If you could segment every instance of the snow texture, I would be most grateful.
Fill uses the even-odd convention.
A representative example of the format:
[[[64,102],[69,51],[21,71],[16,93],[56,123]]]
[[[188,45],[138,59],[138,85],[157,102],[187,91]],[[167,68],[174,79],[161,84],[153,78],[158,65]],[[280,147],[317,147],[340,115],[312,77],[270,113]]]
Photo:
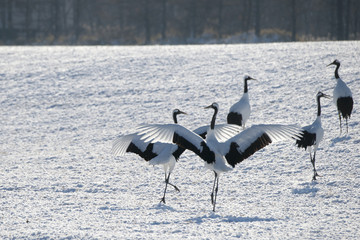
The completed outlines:
[[[360,42],[310,42],[233,45],[105,47],[0,47],[0,100],[1,104],[0,133],[0,238],[5,239],[271,239],[355,239],[360,237],[360,129],[359,121]],[[316,158],[317,170],[323,176],[312,182],[312,168],[307,151],[295,147],[295,141],[273,143],[237,165],[233,171],[221,175],[217,203],[217,211],[213,214],[210,199],[213,177],[213,173],[204,168],[204,161],[189,151],[184,152],[176,166],[170,180],[179,187],[180,193],[169,187],[165,205],[160,203],[164,186],[164,174],[161,166],[152,166],[133,153],[115,157],[111,155],[112,144],[116,137],[133,133],[140,124],[172,123],[172,110],[177,108],[189,114],[178,117],[179,123],[192,130],[210,123],[213,112],[203,108],[216,101],[220,107],[217,123],[225,123],[228,110],[243,94],[243,77],[246,72],[258,80],[249,85],[252,112],[247,124],[289,124],[308,125],[316,119],[316,94],[319,90],[331,95],[335,85],[334,68],[325,66],[335,59],[341,62],[340,75],[353,92],[354,107],[347,135],[340,135],[337,111],[332,100],[322,100],[322,119],[324,138],[319,147]]]

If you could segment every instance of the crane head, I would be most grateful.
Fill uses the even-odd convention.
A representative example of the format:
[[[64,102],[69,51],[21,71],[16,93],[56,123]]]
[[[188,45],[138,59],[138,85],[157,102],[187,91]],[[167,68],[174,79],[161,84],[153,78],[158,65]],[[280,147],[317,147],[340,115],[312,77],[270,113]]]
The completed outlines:
[[[178,109],[174,109],[173,112],[173,117],[174,123],[177,123],[177,115],[180,114],[188,114]]]
[[[187,113],[182,111],[178,109],[174,109],[173,112],[174,115],[183,114],[187,114]]]
[[[215,102],[210,105],[204,108],[207,109],[212,108],[216,110],[220,109],[219,108],[219,105]]]
[[[331,96],[323,93],[320,91],[317,93],[317,97],[320,97],[331,98]]]
[[[244,78],[245,81],[252,80],[257,80],[253,78],[248,75],[245,75]]]
[[[340,66],[340,63],[336,58],[332,63],[328,64],[327,67],[333,65]]]

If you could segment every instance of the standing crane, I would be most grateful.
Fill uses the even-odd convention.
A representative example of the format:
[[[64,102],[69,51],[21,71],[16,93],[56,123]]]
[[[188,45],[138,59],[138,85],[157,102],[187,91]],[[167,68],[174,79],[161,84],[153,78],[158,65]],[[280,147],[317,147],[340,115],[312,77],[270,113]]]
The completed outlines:
[[[303,134],[301,138],[296,141],[296,145],[300,148],[304,148],[309,151],[310,155],[310,160],[313,166],[314,175],[313,176],[313,180],[316,180],[316,177],[319,176],[316,170],[315,165],[315,158],[316,152],[320,142],[322,141],[324,133],[321,122],[321,108],[320,99],[321,97],[330,98],[330,96],[325,94],[320,91],[319,91],[316,96],[317,102],[317,117],[315,121],[310,125],[303,127],[302,130]],[[312,150],[313,152],[313,157],[312,154]]]
[[[240,100],[231,107],[229,112],[227,116],[227,123],[230,124],[235,124],[241,126],[245,129],[245,124],[249,118],[250,117],[251,109],[249,101],[248,86],[248,81],[251,80],[257,80],[245,74],[244,78],[244,92]]]
[[[338,112],[339,116],[340,126],[340,134],[342,133],[341,118],[341,117],[345,119],[346,123],[346,131],[348,134],[348,118],[349,120],[353,109],[353,102],[352,93],[348,86],[346,84],[339,76],[338,71],[340,67],[340,63],[337,59],[332,62],[328,66],[334,65],[336,66],[335,71],[335,78],[337,81],[337,83],[333,91],[333,99],[334,103],[337,107]]]

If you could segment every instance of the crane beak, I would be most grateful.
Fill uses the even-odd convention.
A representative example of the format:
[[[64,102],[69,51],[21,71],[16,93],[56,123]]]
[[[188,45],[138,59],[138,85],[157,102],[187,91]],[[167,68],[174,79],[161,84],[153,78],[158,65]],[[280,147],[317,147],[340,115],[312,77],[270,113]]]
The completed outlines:
[[[212,105],[210,105],[206,107],[203,108],[206,109],[212,108]]]
[[[332,65],[336,65],[333,63],[331,63],[326,66],[328,67]]]
[[[256,80],[258,79],[253,78],[250,76],[246,75],[246,76],[244,80],[248,81],[249,80]]]
[[[323,97],[330,99],[331,99],[331,96],[326,94],[324,94]]]
[[[179,114],[183,114],[187,115],[187,113],[186,112],[180,111]]]

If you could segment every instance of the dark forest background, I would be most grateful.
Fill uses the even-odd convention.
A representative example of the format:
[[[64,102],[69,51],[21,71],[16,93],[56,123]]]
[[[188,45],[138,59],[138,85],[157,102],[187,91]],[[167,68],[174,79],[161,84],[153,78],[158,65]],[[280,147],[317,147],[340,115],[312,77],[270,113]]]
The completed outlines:
[[[360,36],[360,0],[355,0],[0,0],[0,45],[27,44],[95,44],[172,44],[259,42],[284,41],[343,40],[358,40]]]

